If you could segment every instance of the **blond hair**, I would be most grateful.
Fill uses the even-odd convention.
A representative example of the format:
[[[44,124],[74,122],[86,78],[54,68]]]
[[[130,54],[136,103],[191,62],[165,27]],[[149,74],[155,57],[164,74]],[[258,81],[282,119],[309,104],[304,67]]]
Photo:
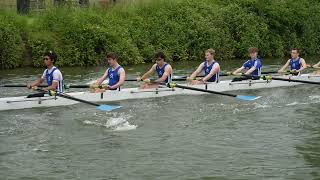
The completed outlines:
[[[215,55],[215,50],[211,48],[207,50],[206,49],[206,53],[210,53],[211,55]]]

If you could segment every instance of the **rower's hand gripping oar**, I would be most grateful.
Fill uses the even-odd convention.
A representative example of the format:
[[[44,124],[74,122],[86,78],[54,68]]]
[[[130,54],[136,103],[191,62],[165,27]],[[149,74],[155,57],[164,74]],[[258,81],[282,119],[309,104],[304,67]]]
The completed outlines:
[[[50,95],[54,96],[58,96],[64,98],[76,101],[90,105],[95,106],[96,106],[96,108],[102,111],[111,111],[115,109],[121,108],[123,106],[115,106],[103,104],[102,105],[92,102],[77,98],[74,97],[66,94],[54,91],[49,91]],[[47,92],[43,90],[38,88],[37,90],[41,92]]]
[[[220,92],[209,90],[197,88],[181,85],[174,83],[167,83],[167,86],[170,88],[178,87],[179,88],[192,90],[197,91],[209,93],[221,95],[232,97],[242,100],[251,101],[255,100],[260,98],[262,96],[251,96],[241,95],[237,95],[226,93]]]

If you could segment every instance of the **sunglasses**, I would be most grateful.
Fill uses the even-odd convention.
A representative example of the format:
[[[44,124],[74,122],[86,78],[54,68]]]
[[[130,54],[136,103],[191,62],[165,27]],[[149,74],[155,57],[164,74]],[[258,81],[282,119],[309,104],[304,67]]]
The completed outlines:
[[[49,60],[49,58],[45,57],[47,58],[43,58],[43,60]]]

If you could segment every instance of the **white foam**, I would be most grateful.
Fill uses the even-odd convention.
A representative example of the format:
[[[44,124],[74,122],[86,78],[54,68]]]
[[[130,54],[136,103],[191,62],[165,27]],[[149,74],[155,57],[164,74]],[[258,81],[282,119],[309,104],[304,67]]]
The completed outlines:
[[[87,120],[83,121],[84,124],[89,125],[97,126],[101,127],[105,127],[112,130],[117,131],[126,131],[135,129],[138,127],[135,125],[133,125],[128,122],[128,119],[132,116],[126,115],[116,113],[112,115],[115,116],[110,118],[110,113],[108,117],[109,117],[109,118],[106,123],[102,123],[100,122]]]
[[[261,107],[261,109],[273,107],[270,105],[264,104],[254,103],[255,107],[254,109],[260,109]]]
[[[287,106],[291,106],[300,105],[304,105],[309,104],[311,103],[304,103],[298,102],[295,102],[291,103],[285,105]]]
[[[99,125],[95,122],[89,121],[90,120],[87,120],[83,121],[84,124],[89,125]],[[99,124],[100,124],[100,123],[99,122]]]
[[[119,118],[112,118],[107,121],[105,125],[107,128],[110,128],[122,125],[123,124],[128,121],[126,119],[122,117],[117,117]]]
[[[123,125],[118,126],[113,130],[115,131],[126,131],[133,130],[137,128],[137,125],[131,125],[128,121],[122,124]]]
[[[308,97],[312,100],[316,100],[320,99],[320,95],[312,95],[314,96],[310,96]]]

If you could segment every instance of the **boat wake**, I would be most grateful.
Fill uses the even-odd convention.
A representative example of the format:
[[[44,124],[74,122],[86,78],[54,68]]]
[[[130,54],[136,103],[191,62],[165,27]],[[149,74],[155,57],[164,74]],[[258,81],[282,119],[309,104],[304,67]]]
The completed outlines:
[[[111,118],[108,118],[106,122],[102,122],[96,121],[86,120],[82,122],[86,125],[92,125],[102,127],[106,127],[104,128],[110,129],[114,131],[126,131],[133,130],[137,128],[137,126],[129,123],[128,119],[129,119],[132,117],[129,115],[120,114],[116,113],[112,115],[110,115],[112,114],[107,112],[106,114],[109,116],[106,116]],[[114,117],[109,117],[111,116],[113,116]]]

